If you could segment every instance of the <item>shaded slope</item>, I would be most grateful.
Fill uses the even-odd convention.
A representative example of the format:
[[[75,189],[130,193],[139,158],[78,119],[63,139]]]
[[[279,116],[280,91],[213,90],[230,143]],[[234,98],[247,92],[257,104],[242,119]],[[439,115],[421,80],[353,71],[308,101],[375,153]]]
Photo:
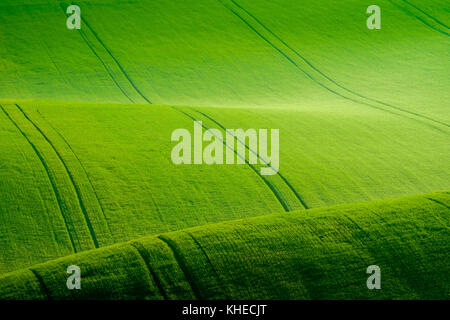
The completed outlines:
[[[449,209],[450,200],[448,191],[412,197],[324,208],[286,214],[277,214],[201,227],[135,240],[131,242],[74,255],[32,267],[34,274],[27,269],[0,276],[0,297],[4,299],[18,298],[33,299],[47,298],[54,299],[76,298],[81,299],[97,298],[134,299],[190,299],[197,298],[220,299],[228,298],[237,299],[336,299],[343,298],[366,299],[418,298],[427,299],[448,299],[448,273]],[[73,264],[80,266],[82,273],[82,290],[66,290],[66,267]],[[366,286],[366,267],[377,264],[382,271],[382,290],[368,290]]]

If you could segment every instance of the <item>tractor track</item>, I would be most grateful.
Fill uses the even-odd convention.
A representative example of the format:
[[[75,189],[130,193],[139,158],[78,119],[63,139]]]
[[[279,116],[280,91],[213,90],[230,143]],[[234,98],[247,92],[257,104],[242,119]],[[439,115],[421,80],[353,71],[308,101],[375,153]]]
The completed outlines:
[[[425,17],[427,17],[433,20],[439,24],[439,25],[443,26],[448,29],[448,27],[444,24],[421,9],[407,1],[403,0],[401,0],[406,6],[404,7],[399,4],[393,0],[388,0],[389,2],[399,9],[404,12],[408,15],[418,20],[428,27],[448,37],[450,36],[450,35],[447,31],[441,30],[442,29],[438,26],[434,26],[431,22],[426,20],[427,18]],[[414,11],[419,12],[425,15],[425,16],[420,17],[419,14],[415,14]]]
[[[309,209],[309,207],[306,203],[302,197],[295,189],[289,181],[283,176],[279,170],[275,171],[271,165],[255,151],[250,148],[247,144],[239,139],[240,138],[235,137],[236,141],[245,146],[246,149],[254,154],[262,161],[276,172],[283,181],[294,194],[299,202],[300,202],[305,209]],[[220,127],[227,133],[229,134],[228,130],[220,123],[213,118],[206,114],[200,111],[196,110],[193,110],[196,112],[202,115],[215,123]]]
[[[44,133],[28,116],[18,104],[16,104],[17,107],[24,116],[34,127],[51,147],[61,162],[66,172],[75,191],[77,198],[79,204],[81,209],[87,225],[92,239],[96,248],[99,248],[99,244],[94,230],[91,222],[88,215],[86,207],[82,199],[80,190],[77,184],[75,183],[74,178],[62,156],[50,140]]]
[[[266,26],[255,16],[241,5],[234,0],[217,0],[229,11],[248,27],[299,70],[308,78],[324,89],[340,97],[352,102],[363,105],[412,120],[425,124],[422,120],[426,120],[427,125],[444,133],[448,134],[448,132],[435,125],[444,126],[450,129],[450,124],[443,122],[421,114],[401,108],[385,102],[365,96],[343,86],[320,70],[301,54],[293,48]],[[302,67],[299,63],[295,61],[296,57],[300,59],[306,65]],[[258,29],[258,26],[263,31],[267,32],[268,36],[263,35]],[[275,44],[275,41],[280,42],[280,45],[285,47],[284,50]],[[347,92],[347,94],[337,91],[341,89]],[[253,19],[255,23],[255,26],[248,20]],[[336,86],[338,88],[331,88],[329,84]],[[307,71],[303,68],[310,68],[311,70]],[[324,80],[329,82],[328,85],[324,83]],[[248,16],[248,19],[244,18],[244,14]],[[384,107],[390,108],[394,110],[389,110]],[[317,79],[320,77],[324,78],[321,80]],[[316,73],[315,77],[312,73]]]
[[[105,50],[106,54],[110,56],[114,63],[117,67],[119,71],[126,80],[133,90],[148,104],[152,104],[151,100],[146,97],[139,89],[128,74],[120,63],[105,44],[83,16],[80,17],[83,23],[101,46]],[[108,65],[100,56],[96,51],[93,46],[87,38],[87,36],[81,29],[78,30],[80,35],[86,44],[93,53],[98,59],[106,70],[108,74],[115,84],[120,90],[132,103],[137,103],[124,91],[126,90],[119,85],[113,74],[109,69]],[[60,6],[66,16],[66,10],[67,4],[60,2]]]
[[[244,154],[244,156],[238,153],[234,148],[230,146],[222,139],[213,134],[214,136],[222,142],[225,147],[231,150],[249,166],[264,182],[268,188],[272,191],[273,194],[286,212],[290,211],[291,210],[288,205],[282,198],[281,196],[276,189],[264,176],[260,174],[259,170],[249,163],[245,156]],[[189,114],[175,107],[173,107],[174,109],[190,118],[191,119],[195,121],[199,121]],[[202,126],[205,130],[209,130],[211,128],[206,127],[202,122]]]
[[[54,194],[58,205],[59,211],[63,219],[66,229],[69,238],[72,246],[72,250],[76,253],[78,252],[74,241],[73,236],[70,231],[68,221],[63,209],[63,202],[55,182],[53,179],[48,166],[38,149],[29,138],[26,134],[12,118],[1,104],[0,107],[9,120],[10,120],[25,139],[32,148],[34,152],[37,156],[43,167],[46,172],[48,178]]]
[[[86,177],[90,186],[91,186],[93,193],[98,204],[111,236],[113,235],[103,206],[99,198],[98,194],[86,169],[76,153],[75,152],[72,147],[62,134],[53,126],[39,110],[36,111],[62,140],[67,146],[74,156],[78,162]]]

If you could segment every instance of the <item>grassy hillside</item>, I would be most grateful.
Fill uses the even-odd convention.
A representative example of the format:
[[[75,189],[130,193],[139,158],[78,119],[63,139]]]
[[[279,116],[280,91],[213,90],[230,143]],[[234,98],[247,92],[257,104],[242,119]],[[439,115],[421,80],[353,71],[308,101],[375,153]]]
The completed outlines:
[[[17,155],[7,167],[2,193],[7,200],[1,203],[1,212],[8,212],[7,216],[1,216],[4,234],[8,234],[2,255],[0,271],[7,271],[47,259],[50,253],[53,258],[60,256],[60,252],[76,252],[141,236],[179,229],[192,226],[283,210],[282,206],[263,179],[247,166],[175,166],[170,159],[171,148],[170,135],[175,128],[193,126],[192,120],[173,109],[165,107],[101,106],[91,106],[67,107],[58,111],[59,106],[35,109],[12,105],[2,105],[1,121],[8,138],[2,139],[4,150]],[[33,191],[24,198],[20,189],[23,183]],[[44,251],[32,249],[46,244],[52,244]],[[20,172],[12,169],[22,164],[27,169]],[[47,212],[47,221],[42,221],[42,212]],[[9,184],[19,189],[12,194]],[[52,120],[52,115],[60,115],[57,121]],[[29,252],[31,256],[23,256],[21,252]],[[161,116],[169,121],[161,121]],[[53,233],[60,234],[57,238]]]
[[[352,273],[375,257],[389,261],[393,289],[373,298],[441,298],[445,287],[432,288],[440,278],[435,271],[446,263],[447,211],[424,197],[385,203],[396,208],[387,210],[380,204],[370,204],[383,214],[375,218],[363,205],[344,207],[351,212],[368,211],[360,225],[364,232],[347,223],[339,207],[319,211],[322,207],[407,196],[450,189],[449,45],[450,7],[448,1],[381,0],[382,30],[366,29],[366,9],[372,1],[217,0],[177,1],[151,0],[84,0],[71,2],[55,0],[9,0],[0,2],[0,275],[17,270],[0,281],[5,296],[21,294],[25,297],[44,297],[31,271],[22,270],[49,261],[48,269],[59,267],[54,258],[90,260],[94,282],[109,258],[116,262],[121,278],[112,288],[114,297],[160,297],[154,286],[169,286],[167,297],[226,298],[322,298],[369,297],[362,287],[357,290],[349,276],[341,278],[348,291],[332,287],[332,263]],[[280,129],[280,170],[275,176],[261,176],[260,165],[174,165],[171,160],[171,133],[180,127],[193,131],[193,120],[202,120],[205,129],[216,128],[225,135],[228,128]],[[79,5],[82,12],[82,30],[67,30],[65,9],[72,3]],[[208,266],[195,243],[203,241],[216,259],[218,265]],[[417,274],[406,280],[398,278],[414,255],[417,259]],[[154,284],[137,252],[160,273],[170,272]],[[297,248],[295,244],[330,237],[331,242],[319,247]],[[186,261],[179,263],[166,245],[179,247]],[[199,226],[198,235],[190,239],[183,230]],[[93,288],[85,297],[105,296],[103,289]],[[274,272],[279,258],[285,259],[285,270]],[[214,282],[213,274],[219,274],[228,289]],[[244,142],[247,154],[262,155]],[[65,297],[58,286],[52,297]],[[52,289],[52,275],[42,275]],[[29,284],[30,288],[16,293],[13,289]],[[400,247],[405,244],[419,251],[413,253]],[[387,215],[389,210],[399,214],[398,220]],[[147,236],[132,245],[122,243]],[[211,276],[203,279],[196,273],[203,271]],[[186,271],[186,267],[195,279],[185,279]],[[148,280],[141,285],[136,282],[141,276]],[[153,235],[165,234],[166,242]],[[279,244],[280,256],[272,252]],[[251,238],[256,247],[246,247]],[[116,276],[109,270],[105,279]],[[293,225],[283,223],[292,217]],[[415,282],[423,278],[428,285]]]
[[[449,270],[446,251],[449,234],[449,193],[433,193],[427,195],[309,210],[306,216],[303,211],[271,215],[217,224],[143,238],[130,242],[70,256],[5,275],[0,277],[0,297],[27,299],[194,299],[335,299],[343,298],[366,299],[437,299],[448,298],[449,288],[447,278]],[[74,263],[82,269],[82,290],[66,290],[66,267]],[[379,265],[382,273],[382,290],[366,290],[366,267],[373,264]]]
[[[15,0],[3,2],[1,13],[3,70],[0,97],[15,99],[45,99],[67,101],[108,101],[164,104],[256,107],[269,107],[331,104],[343,100],[372,104],[390,111],[413,112],[449,124],[448,114],[442,107],[442,101],[448,100],[448,29],[434,20],[433,14],[439,10],[439,22],[448,20],[449,4],[442,0],[434,0],[425,5],[426,15],[406,4],[404,0],[383,0],[378,4],[382,9],[382,29],[376,32],[365,28],[366,10],[371,1],[348,0],[340,3],[321,0],[312,5],[304,1],[279,0],[275,1],[225,0],[173,1],[77,1],[82,8],[83,26],[80,32],[65,29],[64,1],[39,0],[30,4]],[[440,33],[428,24],[439,27]]]
[[[449,180],[447,134],[393,116],[388,118],[371,111],[363,114],[311,110],[305,109],[300,112],[289,111],[218,109],[175,108],[162,106],[104,105],[71,104],[63,108],[59,105],[26,103],[18,105],[3,104],[0,118],[3,127],[4,173],[2,196],[1,210],[9,214],[1,216],[6,248],[1,251],[1,270],[5,272],[64,255],[148,235],[216,222],[276,212],[369,200],[447,189]],[[281,133],[280,172],[273,176],[262,176],[250,165],[173,165],[169,155],[174,144],[169,142],[171,132],[179,127],[192,130],[193,122],[189,115],[203,122],[209,128],[256,128],[269,128],[275,122]],[[31,191],[22,197],[23,188]]]

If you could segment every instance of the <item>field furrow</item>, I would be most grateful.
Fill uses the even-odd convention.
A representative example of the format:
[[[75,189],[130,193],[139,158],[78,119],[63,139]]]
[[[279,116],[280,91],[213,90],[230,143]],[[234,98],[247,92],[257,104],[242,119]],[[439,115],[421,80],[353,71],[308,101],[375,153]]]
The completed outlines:
[[[89,228],[90,232],[95,240],[96,247],[111,244],[113,243],[113,235],[103,208],[97,193],[94,188],[91,180],[87,173],[85,168],[67,140],[46,120],[39,111],[29,107],[26,112],[18,106],[25,116],[42,135],[45,139],[52,147],[64,166],[74,187],[77,197]]]
[[[57,199],[61,214],[63,217],[75,252],[90,249],[98,246],[95,236],[91,231],[90,223],[86,219],[83,210],[84,206],[78,195],[72,179],[64,162],[53,146],[46,137],[22,111],[18,105],[4,105],[2,108],[4,112],[30,144],[44,167],[47,173]]]
[[[85,18],[83,16],[82,20],[86,27],[82,29],[78,30],[81,36],[86,44],[92,52],[99,60],[115,84],[131,103],[147,103],[151,104],[151,101],[145,97],[135,85],[123,68],[117,59],[113,56],[111,52],[100,39],[97,34],[90,26]],[[59,2],[64,14],[66,9],[69,5],[65,2]]]
[[[403,0],[388,0],[393,4],[405,12],[418,20],[428,27],[446,36],[450,36],[449,31],[447,26],[418,7],[407,1]]]
[[[235,153],[238,158],[242,159],[243,162],[250,167],[257,176],[262,179],[267,186],[271,191],[276,198],[286,211],[292,210],[292,206],[289,205],[285,199],[285,198],[277,186],[270,181],[272,180],[261,174],[259,168],[253,164],[251,164],[245,154],[240,153],[232,146],[227,144],[225,140],[220,137],[213,134],[217,140],[221,141],[225,147],[231,150]],[[194,121],[198,121],[197,119],[185,111],[180,110],[176,109],[177,110],[188,117]],[[202,123],[202,127],[206,130],[211,129]]]
[[[321,71],[302,55],[290,46],[246,9],[240,5],[234,0],[219,0],[234,14],[240,19],[260,37],[270,45],[310,79],[324,89],[330,92],[350,101],[380,110],[409,118],[412,116],[421,120],[425,120],[439,125],[436,129],[441,130],[440,126],[450,128],[450,124],[432,118],[379,100],[367,97],[343,86]],[[443,132],[448,132],[448,129]]]
[[[280,200],[287,211],[297,210],[303,208],[308,209],[308,206],[289,181],[282,175],[280,171],[274,169],[270,163],[260,155],[257,151],[252,149],[247,145],[246,141],[242,141],[239,137],[235,137],[233,147],[238,144],[242,144],[249,153],[239,156],[248,159],[250,153],[254,154],[259,159],[260,163],[258,164],[250,164],[246,162],[268,185],[274,192]],[[205,113],[196,109],[195,112],[213,122],[213,125],[217,125],[222,131],[225,137],[229,134],[229,130],[216,120]],[[265,166],[272,169],[275,173],[274,175],[261,176],[259,173],[261,168]]]

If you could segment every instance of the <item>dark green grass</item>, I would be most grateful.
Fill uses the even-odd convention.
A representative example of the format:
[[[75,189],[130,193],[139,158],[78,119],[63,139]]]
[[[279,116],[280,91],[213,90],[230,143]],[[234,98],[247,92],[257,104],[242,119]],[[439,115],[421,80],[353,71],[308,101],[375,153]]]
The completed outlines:
[[[449,289],[448,277],[449,267],[448,254],[450,192],[439,192],[425,195],[286,213],[226,222],[159,235],[65,257],[0,277],[0,297],[5,299],[244,299],[448,299]],[[81,290],[66,290],[66,267],[74,264],[81,268]],[[381,270],[381,290],[368,290],[366,286],[366,267],[377,264]]]

